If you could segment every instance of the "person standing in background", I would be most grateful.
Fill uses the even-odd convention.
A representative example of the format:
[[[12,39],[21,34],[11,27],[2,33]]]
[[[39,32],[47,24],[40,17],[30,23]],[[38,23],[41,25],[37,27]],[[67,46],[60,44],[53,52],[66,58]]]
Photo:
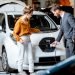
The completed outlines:
[[[18,69],[19,75],[27,75],[26,72],[23,71],[23,63],[25,50],[26,52],[28,56],[27,55],[28,59],[29,69],[30,75],[35,75],[34,70],[34,65],[33,56],[32,47],[31,43],[30,36],[33,32],[39,32],[40,30],[39,29],[31,28],[30,25],[30,19],[33,13],[33,8],[30,6],[25,6],[24,11],[22,12],[24,12],[23,16],[20,17],[17,21],[14,28],[13,35],[17,42],[18,50],[19,48],[18,61]]]

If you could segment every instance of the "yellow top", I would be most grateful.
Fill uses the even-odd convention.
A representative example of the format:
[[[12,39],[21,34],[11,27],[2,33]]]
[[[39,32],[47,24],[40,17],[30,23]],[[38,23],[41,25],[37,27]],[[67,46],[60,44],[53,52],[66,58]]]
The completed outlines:
[[[31,28],[30,25],[29,21],[26,20],[24,23],[20,17],[19,19],[16,23],[14,28],[13,35],[17,42],[18,41],[22,38],[19,38],[24,35],[25,37],[25,35],[29,35],[33,32],[39,32],[40,30],[39,29]]]

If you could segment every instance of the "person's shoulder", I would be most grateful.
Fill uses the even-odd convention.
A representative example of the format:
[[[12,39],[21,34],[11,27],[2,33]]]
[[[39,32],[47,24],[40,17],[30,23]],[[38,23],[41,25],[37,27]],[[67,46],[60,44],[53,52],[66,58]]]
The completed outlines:
[[[24,21],[28,21],[28,20],[27,16],[21,16],[20,20]]]
[[[16,18],[16,22],[19,22],[20,21],[22,16],[18,17],[20,18]]]
[[[75,18],[71,13],[67,13],[67,16],[65,16],[69,19],[71,19],[75,20]]]
[[[23,23],[23,16],[20,16],[18,20],[19,23]]]
[[[22,17],[24,16],[20,16],[18,20],[22,20]]]
[[[66,13],[67,16],[74,16],[70,13]]]
[[[18,25],[19,26],[21,22],[21,17],[23,16],[19,17],[18,19],[15,19],[15,25],[17,26]]]
[[[29,21],[27,17],[23,16],[21,16],[20,21],[21,24],[25,24],[30,22]]]

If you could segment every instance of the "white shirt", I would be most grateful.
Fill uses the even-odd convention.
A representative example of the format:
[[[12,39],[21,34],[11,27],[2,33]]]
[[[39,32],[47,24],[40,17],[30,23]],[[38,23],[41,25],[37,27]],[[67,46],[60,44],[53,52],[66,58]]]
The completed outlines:
[[[61,17],[63,19],[65,12],[64,12],[60,15]]]

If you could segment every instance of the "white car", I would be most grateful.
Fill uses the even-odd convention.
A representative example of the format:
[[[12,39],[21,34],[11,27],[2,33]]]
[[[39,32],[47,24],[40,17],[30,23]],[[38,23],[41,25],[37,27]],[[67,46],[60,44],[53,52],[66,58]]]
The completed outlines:
[[[65,59],[65,50],[62,42],[61,40],[60,44],[58,44],[56,48],[50,47],[50,44],[56,39],[59,32],[59,30],[56,25],[54,21],[44,13],[38,11],[34,11],[33,14],[32,18],[31,19],[31,27],[35,27],[40,29],[42,31],[38,33],[34,33],[30,36],[32,45],[35,47],[33,49],[34,53],[34,57],[35,69],[46,69],[50,67],[51,65],[52,67],[54,63],[55,64],[59,62],[64,59]],[[22,15],[22,12],[14,12],[8,11],[10,12],[0,12],[0,30],[2,29],[2,31],[0,31],[0,34],[1,34],[0,37],[2,42],[0,42],[0,48],[1,46],[0,53],[1,51],[0,55],[2,56],[2,64],[3,70],[8,71],[10,71],[12,69],[17,69],[17,65],[18,53],[19,50],[18,50],[16,41],[13,39],[12,35],[15,22],[18,17]],[[23,66],[24,70],[27,70],[28,68],[28,64],[27,61],[24,61]],[[24,60],[26,58],[26,54],[25,56]],[[27,64],[25,64],[26,62]],[[2,37],[4,38],[1,38]]]

